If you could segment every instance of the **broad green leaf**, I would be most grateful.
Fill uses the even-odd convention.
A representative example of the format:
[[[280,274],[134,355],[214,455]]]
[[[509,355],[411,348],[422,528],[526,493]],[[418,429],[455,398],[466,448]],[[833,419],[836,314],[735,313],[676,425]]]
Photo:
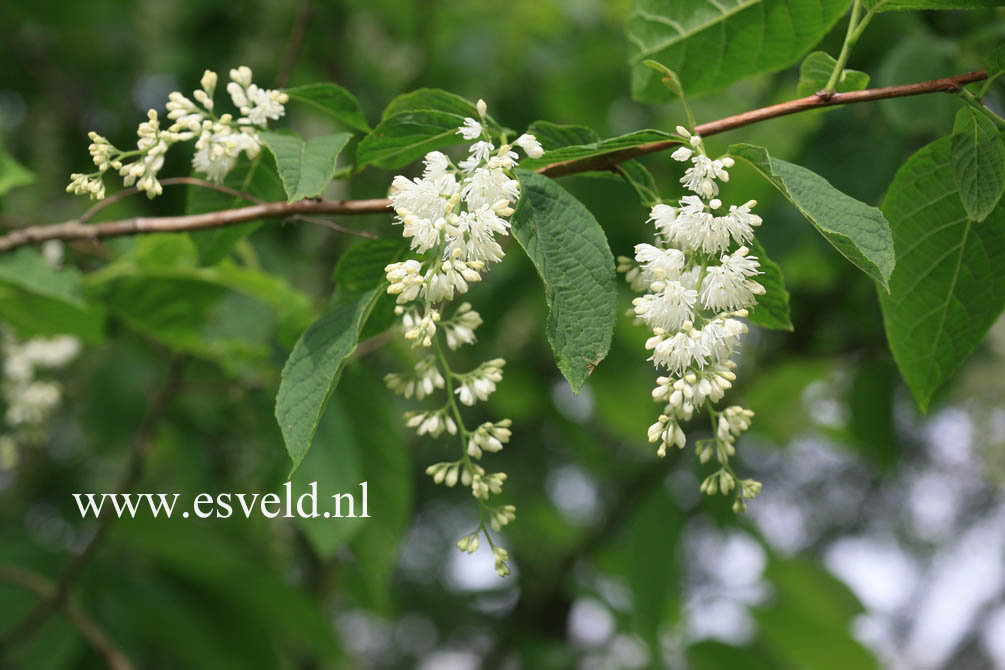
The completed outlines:
[[[391,578],[398,554],[398,546],[409,526],[413,500],[413,490],[409,450],[405,445],[402,433],[402,424],[387,390],[377,374],[358,363],[347,367],[344,374],[345,384],[336,392],[348,418],[357,443],[365,446],[360,453],[363,476],[368,483],[371,516],[351,541],[350,546],[356,561],[346,567],[350,591],[367,607],[386,612],[391,606]]]
[[[600,137],[593,129],[586,126],[571,124],[558,124],[547,121],[540,120],[532,123],[528,128],[528,132],[534,135],[546,152],[569,146],[595,143],[600,141]]]
[[[263,201],[274,202],[283,198],[283,188],[273,162],[261,153],[254,160],[242,158],[224,180],[224,185],[235,190],[252,195]],[[189,233],[198,248],[199,263],[203,265],[213,265],[228,256],[237,242],[253,232],[262,225],[263,221],[252,221],[245,223]],[[202,187],[190,186],[187,190],[186,212],[190,214],[203,213],[251,205],[251,201]]]
[[[35,336],[48,336],[64,334],[77,336],[86,343],[98,343],[103,339],[106,311],[103,306],[92,303],[81,306],[59,299],[37,294],[15,287],[0,286],[0,319],[13,327],[23,339]]]
[[[748,162],[775,186],[840,253],[886,289],[895,264],[894,247],[890,226],[879,209],[867,205],[837,190],[819,175],[800,166],[770,157],[765,148],[747,144],[730,145],[729,153]]]
[[[935,391],[953,375],[984,337],[1005,306],[1005,208],[1000,204],[981,225],[974,223],[967,215],[957,189],[952,167],[951,140],[947,136],[917,151],[896,174],[882,206],[891,224],[897,251],[898,265],[891,278],[889,295],[879,293],[886,334],[897,365],[921,409],[926,410]]]
[[[678,141],[684,144],[684,139],[676,135],[657,130],[651,130],[647,129],[612,138],[548,150],[542,157],[536,159],[526,158],[520,162],[520,168],[531,170],[543,166],[558,162],[596,157],[655,142],[672,141]],[[581,133],[578,129],[570,132]]]
[[[992,121],[985,116],[968,107],[963,107],[957,114],[952,137],[951,156],[955,182],[965,210],[972,221],[981,222],[993,211],[1005,190],[1005,145],[998,130]]]
[[[763,652],[755,648],[738,647],[714,640],[703,640],[687,647],[686,654],[690,670],[721,670],[725,668],[743,668],[743,670],[778,670],[775,666],[763,657]]]
[[[76,269],[70,268],[57,269],[48,263],[35,248],[23,248],[14,251],[0,254],[0,283],[16,286],[29,292],[59,300],[75,307],[84,308],[84,303],[81,293],[81,281],[80,274]]]
[[[36,177],[34,173],[23,166],[18,162],[0,146],[0,196],[4,196],[9,191],[17,187],[27,185],[33,183]]]
[[[749,321],[765,328],[793,331],[789,310],[789,294],[786,289],[781,269],[779,265],[767,257],[766,251],[755,238],[749,246],[753,255],[758,258],[763,273],[755,279],[767,290],[764,295],[758,296],[757,305],[749,310]]]
[[[880,12],[899,10],[959,10],[998,7],[1002,4],[999,0],[863,0],[863,5],[870,9],[874,7]]]
[[[318,196],[331,180],[334,174],[338,155],[352,136],[348,133],[341,133],[312,138],[305,142],[297,136],[266,132],[261,132],[260,136],[275,158],[278,171],[290,203],[306,198]]]
[[[284,367],[276,405],[276,415],[295,471],[309,449],[328,400],[339,380],[347,358],[355,351],[368,318],[383,295],[386,285],[382,271],[378,274],[374,268],[382,267],[402,253],[402,244],[388,245],[386,240],[375,240],[356,245],[350,257],[354,262],[342,262],[340,273],[345,280],[337,289],[328,313],[308,328],[294,347]],[[378,258],[380,253],[385,254],[382,260]],[[367,286],[364,277],[369,277]]]
[[[1005,70],[1005,43],[996,48],[986,59],[986,70],[988,79],[992,81],[1001,75]]]
[[[521,199],[512,220],[513,234],[533,262],[544,283],[549,312],[547,334],[559,368],[575,392],[579,391],[593,369],[607,355],[616,317],[616,293],[614,263],[603,229],[585,206],[550,179],[524,170],[516,170],[521,184]]]
[[[337,397],[332,397],[320,421],[315,439],[316,445],[305,456],[300,465],[290,478],[295,499],[312,492],[311,484],[316,482],[317,513],[322,515],[316,518],[297,517],[297,522],[317,554],[325,559],[329,559],[371,520],[360,516],[362,509],[359,484],[366,479],[363,474],[361,462],[363,447],[352,432],[349,418]],[[324,513],[334,514],[333,501],[330,496],[335,493],[350,493],[353,497],[353,518],[325,518]],[[341,510],[342,515],[350,514],[347,498]]]
[[[797,92],[799,96],[810,96],[824,89],[837,63],[836,59],[822,51],[815,51],[806,56],[800,67],[800,75]],[[849,69],[844,69],[838,79],[835,88],[837,92],[855,91],[865,89],[868,85],[870,77],[867,73]]]
[[[406,241],[401,238],[381,238],[383,239],[368,240],[350,247],[339,259],[333,271],[333,279],[342,290],[354,293],[368,290],[384,280],[385,274],[384,268],[400,256],[407,247]]]
[[[687,94],[692,95],[717,89],[754,74],[780,70],[795,63],[830,30],[850,5],[850,0],[742,0],[634,0],[627,26],[633,97],[643,102],[662,102],[672,96],[660,82],[661,74],[642,64],[647,58],[657,61],[677,73]]]
[[[358,101],[352,93],[342,87],[332,83],[317,83],[283,90],[292,100],[302,102],[332,117],[352,129],[368,133],[370,129]]]
[[[383,113],[382,120],[372,132],[363,138],[356,150],[356,162],[359,168],[372,163],[386,169],[396,169],[420,158],[430,151],[466,142],[457,132],[465,118],[479,118],[475,105],[456,95],[437,89],[421,89],[398,97],[390,103]],[[500,127],[489,117],[487,121],[490,132],[498,133]]]

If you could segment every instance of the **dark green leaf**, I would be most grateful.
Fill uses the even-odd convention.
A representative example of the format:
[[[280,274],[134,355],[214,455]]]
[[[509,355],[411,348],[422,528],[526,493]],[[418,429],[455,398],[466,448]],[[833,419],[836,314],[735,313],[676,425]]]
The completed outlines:
[[[810,96],[824,89],[837,63],[836,59],[822,51],[815,51],[806,56],[800,67],[800,77],[797,92],[799,96]],[[840,75],[835,86],[837,92],[845,92],[865,89],[868,85],[870,78],[868,74],[857,70],[844,69]]]
[[[358,101],[353,94],[342,87],[332,83],[316,83],[284,90],[292,100],[302,102],[334,118],[338,121],[353,129],[368,133],[370,129]]]
[[[895,361],[921,409],[926,409],[935,390],[945,383],[977,346],[1005,306],[1005,208],[1000,204],[981,225],[973,222],[963,208],[952,169],[951,138],[941,139],[916,152],[897,173],[882,206],[892,226],[898,261],[891,279],[889,295],[880,294],[886,332]]]
[[[660,102],[671,98],[670,92],[660,83],[661,75],[641,63],[648,59],[656,60],[677,73],[688,95],[714,90],[754,74],[779,70],[793,64],[827,33],[848,8],[850,0],[725,0],[714,2],[703,0],[634,0],[627,26],[633,97],[645,102]]]
[[[781,269],[779,265],[767,257],[766,251],[755,238],[749,246],[754,256],[758,258],[763,274],[757,277],[757,281],[767,290],[764,295],[758,296],[757,305],[749,310],[750,314],[749,318],[751,322],[766,328],[781,330],[793,330],[789,310],[789,294],[786,289]]]
[[[951,157],[955,180],[964,208],[971,219],[977,222],[983,221],[996,206],[1005,190],[1005,145],[995,124],[987,117],[968,107],[963,107],[957,114],[952,136]]]
[[[533,262],[544,283],[549,311],[547,333],[559,368],[577,393],[593,369],[607,355],[616,318],[615,307],[616,295],[614,261],[602,228],[585,206],[550,179],[525,170],[517,170],[521,185],[521,200],[512,219],[513,234]]]
[[[736,144],[729,147],[729,153],[748,162],[775,186],[838,251],[886,289],[895,263],[894,248],[890,226],[879,209],[867,205],[837,190],[817,174],[800,166],[770,157],[766,149],[748,144]]]
[[[384,280],[385,273],[384,268],[404,253],[407,243],[400,237],[362,241],[347,250],[340,258],[333,271],[333,278],[341,290],[354,293],[368,290]]]
[[[657,130],[640,130],[622,136],[570,146],[564,146],[553,150],[549,150],[540,158],[534,159],[526,158],[519,164],[522,169],[535,169],[542,166],[563,161],[590,158],[633,148],[654,142],[677,141],[684,143],[683,139],[676,135]],[[573,132],[582,133],[578,130]]]
[[[274,202],[283,198],[283,188],[273,162],[261,153],[254,160],[242,158],[224,180],[224,185],[235,190],[252,195],[263,201]],[[228,255],[238,241],[253,232],[262,225],[262,221],[253,221],[245,223],[189,233],[198,248],[199,264],[212,265],[217,263]],[[190,186],[187,190],[186,212],[190,214],[196,214],[251,205],[251,201],[202,187]]]
[[[295,471],[309,450],[316,430],[329,397],[339,380],[346,360],[356,349],[362,329],[370,313],[385,288],[382,284],[362,293],[351,295],[347,294],[333,303],[332,310],[308,328],[294,347],[284,366],[275,411]]]
[[[305,142],[296,136],[261,131],[260,136],[275,158],[278,171],[288,198],[288,202],[294,202],[306,198],[318,196],[331,180],[334,174],[338,155],[352,136],[348,133],[341,133],[312,138]]]
[[[956,71],[956,61],[957,48],[953,43],[929,35],[921,34],[897,41],[888,52],[876,73],[875,82],[882,87],[930,79],[934,73],[948,74]],[[951,96],[927,95],[895,98],[880,101],[878,105],[884,116],[895,129],[911,133],[944,133],[946,128],[952,124],[958,104]]]

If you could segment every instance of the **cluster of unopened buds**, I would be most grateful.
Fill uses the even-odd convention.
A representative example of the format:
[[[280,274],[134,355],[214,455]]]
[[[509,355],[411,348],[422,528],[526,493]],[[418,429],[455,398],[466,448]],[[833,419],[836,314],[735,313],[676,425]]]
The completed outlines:
[[[75,194],[86,194],[95,199],[105,198],[104,173],[110,169],[117,171],[126,187],[134,186],[152,198],[162,193],[163,188],[157,178],[168,149],[175,143],[196,140],[192,164],[195,171],[204,175],[211,181],[222,182],[235,165],[242,152],[251,160],[262,150],[258,130],[267,128],[269,120],[276,120],[284,116],[288,95],[280,91],[262,89],[252,82],[252,72],[246,65],[229,71],[230,80],[226,89],[239,113],[238,118],[228,112],[218,116],[214,112],[214,94],[218,79],[216,72],[206,70],[201,80],[201,88],[193,92],[194,101],[179,92],[172,92],[166,105],[168,119],[174,123],[162,130],[157,110],[152,109],[147,112],[147,120],[139,125],[137,147],[133,150],[121,150],[96,132],[89,133],[89,152],[98,171],[90,174],[76,173],[71,175],[71,181],[66,190]]]
[[[757,495],[762,485],[750,479],[738,480],[728,459],[735,454],[735,440],[749,428],[753,412],[734,405],[720,411],[715,408],[736,379],[734,356],[748,327],[742,320],[766,290],[755,279],[760,273],[758,259],[749,253],[755,229],[762,220],[752,212],[755,200],[725,210],[719,196],[719,182],[727,182],[734,163],[730,156],[712,160],[705,152],[701,138],[678,125],[677,132],[689,142],[672,153],[673,160],[690,163],[680,183],[693,194],[682,197],[676,206],[657,204],[652,208],[649,221],[656,225],[655,244],[637,244],[634,259],[620,257],[618,267],[634,290],[646,293],[633,301],[635,317],[653,331],[645,345],[655,366],[668,372],[659,378],[651,396],[665,408],[648,431],[648,441],[658,445],[657,455],[664,457],[669,446],[684,448],[688,440],[682,425],[704,408],[710,416],[713,437],[696,441],[697,453],[702,464],[715,458],[720,468],[702,482],[701,491],[708,494],[736,492],[734,510],[743,511],[747,500]]]
[[[387,265],[388,294],[396,296],[396,313],[401,316],[405,340],[418,349],[434,349],[406,373],[390,373],[384,378],[389,388],[407,398],[421,400],[442,390],[445,404],[436,408],[405,413],[405,423],[420,435],[439,436],[444,433],[460,437],[461,453],[459,459],[432,464],[426,471],[438,485],[469,487],[479,506],[479,526],[456,543],[459,549],[471,553],[478,549],[482,534],[492,549],[497,573],[503,577],[510,573],[508,552],[496,544],[488,530],[498,531],[516,518],[514,505],[489,505],[490,497],[501,494],[506,473],[489,473],[478,463],[485,453],[498,453],[511,438],[510,421],[485,422],[473,430],[466,429],[458,402],[469,407],[489,398],[503,378],[504,359],[488,360],[466,374],[453,371],[449,366],[442,343],[452,350],[476,342],[475,332],[483,320],[467,301],[459,305],[447,319],[443,314],[444,304],[468,292],[470,285],[479,281],[490,265],[501,261],[505,253],[497,238],[508,235],[514,207],[519,198],[519,183],[511,173],[518,160],[517,147],[535,159],[544,153],[534,136],[526,134],[497,148],[489,134],[485,102],[479,101],[476,107],[479,118],[467,118],[456,133],[471,143],[466,157],[456,164],[445,154],[436,150],[425,155],[423,174],[418,178],[394,177],[389,195],[398,222],[416,257]]]

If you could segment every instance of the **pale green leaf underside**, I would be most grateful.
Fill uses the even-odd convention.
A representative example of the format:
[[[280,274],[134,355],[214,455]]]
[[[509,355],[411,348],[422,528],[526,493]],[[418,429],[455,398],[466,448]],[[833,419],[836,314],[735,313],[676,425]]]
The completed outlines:
[[[79,308],[85,307],[81,292],[81,278],[79,272],[72,268],[56,269],[47,263],[36,249],[26,248],[0,255],[0,282],[16,286],[31,293],[52,298]]]
[[[921,409],[926,409],[934,392],[947,381],[973,351],[1005,308],[1005,207],[999,205],[981,225],[971,221],[964,210],[953,175],[950,138],[943,138],[918,151],[897,172],[882,207],[893,229],[898,261],[890,282],[890,295],[880,294],[886,332],[896,362]]]
[[[5,195],[9,191],[17,187],[27,185],[34,182],[36,178],[34,173],[23,166],[19,163],[9,154],[0,147],[0,196]]]
[[[799,96],[808,96],[823,90],[826,86],[837,62],[834,58],[825,52],[815,51],[806,56],[800,67],[800,75],[797,92]],[[870,78],[868,74],[857,70],[844,69],[839,77],[835,87],[836,92],[840,93],[865,89],[868,85]]]
[[[964,208],[971,219],[982,222],[996,206],[1005,190],[1005,145],[998,130],[992,121],[982,114],[966,107],[959,110],[954,126],[951,148],[951,158],[955,180]]]
[[[633,97],[642,101],[657,102],[667,100],[671,94],[660,81],[660,74],[641,63],[647,59],[657,60],[678,74],[687,95],[718,89],[753,74],[780,70],[795,63],[830,30],[850,5],[850,0],[635,0],[627,25]]]
[[[294,470],[298,467],[309,449],[328,400],[340,377],[346,360],[356,349],[362,329],[372,309],[383,292],[383,284],[359,294],[345,294],[334,302],[332,309],[307,329],[294,347],[283,368],[275,412]]]
[[[260,136],[275,158],[278,171],[287,195],[288,203],[319,195],[331,180],[334,174],[338,155],[352,136],[348,133],[341,133],[317,137],[304,141],[296,135],[289,135],[267,132],[261,132]]]
[[[544,283],[549,312],[547,333],[558,367],[577,393],[593,369],[608,353],[616,317],[616,288],[614,260],[602,228],[585,206],[550,179],[524,170],[517,170],[521,185],[521,200],[512,219],[513,235],[530,257]]]
[[[358,101],[353,94],[342,87],[331,83],[316,83],[284,90],[292,100],[304,103],[320,111],[353,129],[369,133],[370,129]]]
[[[747,144],[736,144],[729,147],[729,154],[748,162],[773,184],[842,255],[885,288],[895,265],[894,246],[890,226],[879,209],[867,205],[837,190],[823,178],[810,170],[769,156],[765,148]]]

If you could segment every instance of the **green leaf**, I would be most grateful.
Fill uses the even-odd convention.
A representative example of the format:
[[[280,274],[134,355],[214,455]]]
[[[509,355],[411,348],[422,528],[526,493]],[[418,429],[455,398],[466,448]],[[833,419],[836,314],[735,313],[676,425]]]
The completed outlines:
[[[88,343],[98,343],[103,339],[106,313],[104,307],[91,303],[83,307],[58,299],[34,293],[14,287],[0,286],[0,319],[15,328],[21,338],[66,334],[76,336]]]
[[[889,49],[876,73],[876,85],[887,86],[930,79],[934,73],[949,73],[955,71],[959,48],[952,42],[925,33],[899,40]],[[959,103],[949,95],[927,95],[893,98],[879,101],[878,105],[883,115],[896,130],[917,134],[928,133],[940,135],[952,124]]]
[[[513,235],[533,262],[544,283],[549,311],[547,334],[559,368],[575,392],[579,391],[593,369],[608,353],[616,316],[616,292],[614,262],[604,231],[586,207],[550,179],[524,170],[516,170],[521,184],[521,199],[512,220]]]
[[[371,520],[358,516],[361,512],[360,484],[364,479],[361,462],[362,446],[351,430],[349,418],[337,397],[333,397],[320,420],[315,440],[317,445],[308,452],[291,478],[294,499],[299,500],[302,495],[312,492],[311,483],[316,484],[317,513],[323,516],[315,518],[297,517],[297,523],[318,555],[328,560]],[[331,514],[333,500],[330,495],[343,492],[353,494],[353,518],[325,518],[323,514],[327,511]],[[347,499],[341,511],[345,515],[349,514]]]
[[[730,155],[747,161],[775,186],[842,255],[885,288],[895,265],[894,247],[890,226],[879,209],[867,205],[837,190],[822,177],[807,169],[769,156],[765,148],[747,144],[736,144],[729,147]]]
[[[437,89],[421,89],[398,97],[390,103],[383,113],[382,119],[375,129],[360,142],[356,152],[356,161],[359,168],[372,163],[386,169],[396,169],[420,158],[430,151],[454,145],[466,141],[456,132],[466,118],[479,118],[475,105],[456,95]],[[490,132],[498,132],[500,127],[489,117],[486,122]]]
[[[793,331],[789,309],[789,294],[785,286],[784,280],[780,266],[769,258],[759,241],[755,238],[749,245],[753,255],[758,258],[763,274],[755,278],[766,290],[764,295],[758,296],[757,305],[749,310],[749,320],[760,326],[771,329]]]
[[[260,136],[275,158],[278,171],[288,198],[288,202],[293,202],[307,198],[318,196],[331,180],[334,174],[338,155],[352,136],[348,133],[341,133],[313,138],[305,142],[297,136],[261,131]]]
[[[302,102],[328,115],[352,129],[369,133],[370,129],[358,101],[354,95],[342,87],[332,83],[317,83],[283,90],[292,100]]]
[[[1000,7],[1000,0],[863,0],[863,4],[868,10],[876,6],[876,11],[881,12],[900,10],[961,10]]]
[[[547,165],[558,162],[596,157],[628,149],[655,142],[678,141],[683,144],[686,140],[676,135],[657,130],[647,129],[612,138],[548,150],[541,158],[532,159],[526,158],[520,162],[520,168],[531,170]],[[572,131],[579,133],[583,131]]]
[[[368,290],[384,280],[385,274],[384,268],[402,255],[407,247],[407,242],[401,238],[382,238],[359,243],[348,249],[339,259],[334,268],[333,278],[340,288],[353,294]]]
[[[401,422],[388,391],[377,374],[361,365],[354,364],[347,367],[344,374],[345,382],[337,392],[338,398],[348,417],[357,443],[365,446],[360,453],[363,476],[368,483],[371,517],[351,541],[351,549],[357,561],[346,566],[347,580],[354,595],[369,608],[387,612],[392,598],[391,579],[398,554],[398,546],[409,526],[413,500],[413,490],[409,451],[404,442]]]
[[[971,219],[977,222],[983,221],[996,206],[1005,190],[1005,145],[995,124],[985,116],[968,107],[963,107],[957,114],[952,136],[951,157],[955,180],[964,208]]]
[[[850,0],[723,0],[712,2],[705,0],[634,0],[627,26],[633,97],[643,102],[661,102],[669,99],[672,94],[660,83],[661,75],[642,63],[649,58],[657,61],[677,73],[688,96],[714,90],[754,74],[780,70],[793,64],[829,31],[850,5]]]
[[[989,81],[992,81],[1005,72],[1005,44],[1001,44],[986,58],[986,70]]]
[[[815,51],[806,56],[800,67],[800,76],[797,90],[798,96],[810,96],[826,88],[829,79],[837,64],[836,59],[822,51]],[[868,74],[857,70],[844,69],[839,76],[835,89],[840,93],[865,89],[868,85],[870,78]]]
[[[958,192],[952,166],[951,138],[942,138],[916,152],[895,175],[882,207],[892,226],[898,261],[890,282],[890,295],[879,294],[887,337],[896,362],[921,409],[926,410],[934,392],[951,377],[979,343],[1005,307],[1005,208],[1000,203],[983,224],[975,224],[967,215]]]
[[[242,157],[224,180],[223,185],[238,191],[252,195],[267,202],[279,201],[283,195],[283,188],[273,163],[260,153],[253,161]],[[192,232],[190,235],[198,250],[199,263],[203,265],[213,265],[229,255],[236,243],[259,228],[264,223],[260,220],[231,226],[225,226],[203,231]],[[253,204],[253,202],[203,187],[189,186],[187,190],[186,212],[190,214],[196,214],[234,208]]]
[[[56,269],[47,262],[36,249],[23,248],[15,251],[0,254],[0,282],[18,287],[32,293],[56,299],[78,308],[84,308],[84,302],[81,293],[81,281],[80,274],[76,269],[70,268]]]
[[[295,345],[283,368],[275,412],[295,471],[309,450],[320,420],[332,391],[338,383],[346,360],[356,349],[362,329],[372,309],[383,292],[384,284],[354,295],[345,295],[335,301],[330,311],[308,328]]]
[[[8,192],[17,187],[27,185],[33,183],[36,178],[35,174],[23,166],[18,162],[0,146],[0,196],[4,196]]]
[[[558,124],[547,121],[540,120],[532,123],[528,128],[528,132],[534,135],[546,152],[569,146],[594,143],[600,141],[600,137],[593,129],[586,126],[571,124]]]
[[[743,668],[743,670],[778,670],[771,663],[763,658],[757,649],[732,646],[715,640],[704,640],[687,646],[686,654],[690,670],[721,670],[725,668]]]

